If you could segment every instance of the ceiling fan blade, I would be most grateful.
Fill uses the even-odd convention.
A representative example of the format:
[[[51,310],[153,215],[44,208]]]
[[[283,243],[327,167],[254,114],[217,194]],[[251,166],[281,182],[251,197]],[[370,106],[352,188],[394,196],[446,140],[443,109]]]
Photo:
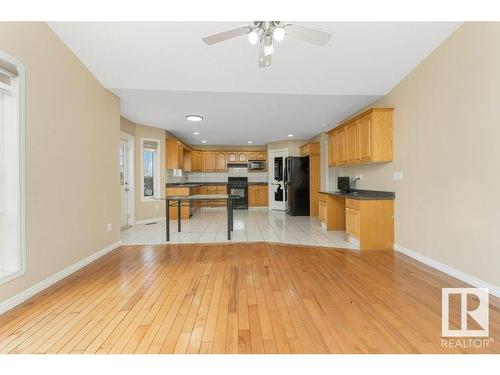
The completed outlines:
[[[270,55],[266,56],[264,52],[265,43],[264,39],[266,38],[262,38],[260,42],[260,46],[259,63],[259,67],[264,68],[269,67],[271,64],[271,59],[272,55]]]
[[[286,35],[308,42],[319,45],[324,45],[328,43],[332,35],[329,33],[296,25],[292,24],[285,27]]]
[[[242,35],[250,33],[253,29],[249,26],[243,26],[238,28],[229,30],[215,34],[205,37],[201,38],[206,44],[210,45],[231,39],[239,36]]]

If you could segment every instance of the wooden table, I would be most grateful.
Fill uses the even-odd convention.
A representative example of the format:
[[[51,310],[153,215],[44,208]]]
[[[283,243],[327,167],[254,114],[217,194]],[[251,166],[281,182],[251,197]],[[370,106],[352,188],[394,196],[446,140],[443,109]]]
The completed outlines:
[[[238,195],[218,194],[197,194],[199,195],[179,196],[167,196],[163,198],[156,198],[160,200],[165,200],[166,204],[166,241],[169,242],[170,240],[170,231],[169,218],[170,214],[169,212],[170,202],[174,200],[177,204],[178,210],[178,232],[181,232],[181,207],[182,201],[186,201],[221,200],[226,201],[227,211],[227,220],[228,236],[228,240],[231,240],[231,232],[233,229],[233,211],[232,202],[240,198]]]

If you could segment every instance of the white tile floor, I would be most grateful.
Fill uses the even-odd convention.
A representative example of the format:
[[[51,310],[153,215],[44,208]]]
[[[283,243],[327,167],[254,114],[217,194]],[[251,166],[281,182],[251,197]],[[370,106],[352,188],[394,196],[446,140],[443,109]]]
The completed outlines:
[[[345,231],[332,231],[328,232],[319,225],[318,217],[296,217],[288,216],[285,212],[262,209],[253,209],[249,210],[234,210],[234,224],[231,242],[254,242],[263,241],[354,249],[358,248],[354,245],[345,241]],[[227,242],[227,231],[226,210],[203,210],[197,213],[189,220],[182,220],[182,233],[177,232],[177,220],[171,220],[171,243],[200,243]],[[152,224],[143,224],[137,225],[122,232],[122,244],[166,244],[165,233],[165,221]]]

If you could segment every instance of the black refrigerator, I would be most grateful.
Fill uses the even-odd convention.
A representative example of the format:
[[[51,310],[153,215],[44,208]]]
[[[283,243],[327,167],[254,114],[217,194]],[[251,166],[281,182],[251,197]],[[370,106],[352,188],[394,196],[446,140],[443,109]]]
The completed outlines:
[[[309,167],[309,156],[303,157],[288,157],[285,159],[286,167],[285,169],[284,184],[287,197],[287,213],[292,216],[310,216],[310,210]]]

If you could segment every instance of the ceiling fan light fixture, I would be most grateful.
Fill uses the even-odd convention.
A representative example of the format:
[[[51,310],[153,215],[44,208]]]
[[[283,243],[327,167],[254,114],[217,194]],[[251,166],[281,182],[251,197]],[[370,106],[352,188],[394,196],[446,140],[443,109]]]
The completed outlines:
[[[276,27],[273,32],[273,37],[277,42],[281,42],[285,37],[286,33],[285,34],[285,29],[281,27]]]
[[[272,39],[270,36],[266,36],[265,38],[264,55],[267,56],[272,55],[274,52],[274,48],[272,43]]]
[[[251,45],[255,45],[258,41],[259,40],[259,36],[257,30],[252,30],[248,35],[248,40]]]

